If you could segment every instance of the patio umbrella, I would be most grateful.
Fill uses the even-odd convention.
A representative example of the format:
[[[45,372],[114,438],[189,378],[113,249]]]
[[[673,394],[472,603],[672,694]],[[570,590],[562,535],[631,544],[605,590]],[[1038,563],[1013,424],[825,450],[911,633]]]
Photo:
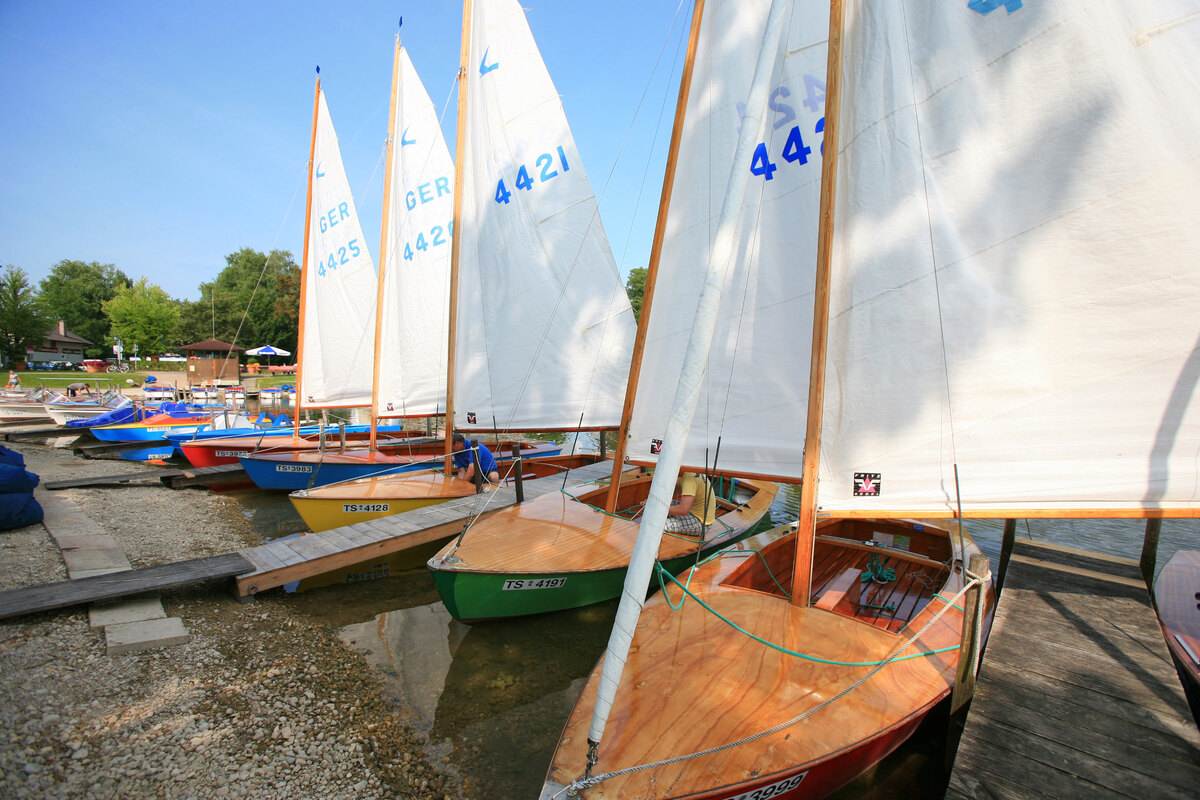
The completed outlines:
[[[274,355],[287,356],[292,354],[288,351],[269,345],[268,345],[244,351],[246,354],[255,356],[264,355],[268,356],[268,365],[270,362],[270,356]]]

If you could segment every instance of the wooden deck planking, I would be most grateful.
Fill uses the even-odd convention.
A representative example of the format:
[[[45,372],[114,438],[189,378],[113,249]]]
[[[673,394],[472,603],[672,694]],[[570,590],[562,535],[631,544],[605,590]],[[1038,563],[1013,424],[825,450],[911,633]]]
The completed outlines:
[[[85,603],[188,585],[212,579],[227,578],[252,571],[253,564],[237,552],[175,563],[115,572],[89,577],[0,592],[0,619],[19,615],[56,609]]]
[[[1151,798],[1193,798],[1200,783],[1200,734],[1192,720],[1136,562],[1020,540],[1015,547],[947,793],[946,798],[1112,797]]]

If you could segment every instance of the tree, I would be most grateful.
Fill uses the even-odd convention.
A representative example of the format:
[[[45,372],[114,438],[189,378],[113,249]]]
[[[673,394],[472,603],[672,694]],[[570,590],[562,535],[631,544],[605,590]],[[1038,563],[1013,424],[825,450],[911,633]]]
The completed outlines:
[[[227,265],[214,281],[200,284],[201,300],[183,304],[179,323],[175,334],[180,344],[213,338],[247,347],[271,344],[294,352],[298,333],[299,268],[287,251],[272,251],[268,256],[246,247],[226,257]]]
[[[118,288],[113,298],[103,303],[102,307],[111,324],[111,336],[106,340],[106,344],[114,344],[116,339],[121,339],[126,352],[133,352],[135,344],[140,356],[158,355],[171,348],[170,336],[179,321],[180,313],[178,302],[169,297],[164,290],[142,278],[131,286]]]
[[[626,283],[626,290],[636,318],[640,319],[640,314],[648,271],[646,267],[640,267],[631,269]]]
[[[53,323],[42,311],[26,274],[22,269],[8,265],[0,276],[0,354],[10,361],[25,359],[28,347],[38,347],[44,340],[47,332]]]
[[[38,300],[42,309],[51,321],[63,320],[71,332],[97,345],[104,343],[110,323],[102,310],[102,304],[113,298],[118,288],[131,286],[131,280],[112,264],[87,263],[80,261],[63,260],[54,266],[49,275],[40,282]]]

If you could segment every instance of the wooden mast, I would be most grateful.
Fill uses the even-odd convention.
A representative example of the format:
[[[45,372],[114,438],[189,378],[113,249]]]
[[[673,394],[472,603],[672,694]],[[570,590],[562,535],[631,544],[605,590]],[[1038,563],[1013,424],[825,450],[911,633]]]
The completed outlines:
[[[831,0],[830,6],[824,138],[812,346],[807,417],[800,511],[797,532],[791,604],[806,608],[810,603],[813,548],[816,518],[816,504],[824,394],[830,282],[830,263],[836,198],[838,137],[840,123],[842,42],[844,10],[842,0]]]
[[[472,0],[464,0],[458,95],[458,114],[456,130],[455,179],[453,210],[453,228],[450,270],[448,334],[445,430],[445,449],[444,468],[447,474],[452,474],[452,442],[454,418],[454,386],[459,267],[461,232],[463,178],[463,155],[465,143],[467,96],[467,83],[472,7]]]
[[[320,77],[318,65],[314,97],[314,105],[310,146],[310,155],[308,163],[308,179],[302,261],[300,281],[299,327],[297,349],[296,392],[295,418],[293,425],[293,440],[298,439],[303,398],[302,385],[304,342],[308,265],[310,243],[314,164],[320,97]]]
[[[385,170],[381,232],[375,320],[375,331],[369,449],[375,451],[377,444],[377,425],[379,409],[379,384],[381,344],[383,321],[383,308],[387,259],[390,209],[394,152],[394,132],[396,111],[400,49],[400,35],[397,31],[395,38],[391,94],[385,162]]]
[[[607,513],[615,513],[619,491],[620,477],[627,448],[628,430],[637,389],[663,244],[668,210],[672,195],[680,142],[682,135],[704,5],[704,0],[696,0],[674,122],[649,265],[643,292],[643,299],[637,329],[616,447],[614,453],[614,465],[606,509]]]

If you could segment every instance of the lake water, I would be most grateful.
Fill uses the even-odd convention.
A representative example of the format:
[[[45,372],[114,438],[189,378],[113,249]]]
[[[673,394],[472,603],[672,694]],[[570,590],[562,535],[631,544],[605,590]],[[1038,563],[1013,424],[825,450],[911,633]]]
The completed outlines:
[[[461,776],[469,798],[536,798],[558,735],[585,680],[606,645],[617,601],[578,610],[468,626],[453,620],[439,600],[428,570],[420,569],[381,580],[317,589],[292,595],[288,601],[314,623],[337,627],[342,638],[378,669],[389,694],[412,726],[427,736],[429,755]],[[837,800],[943,797],[947,720],[934,714],[911,740],[881,765],[838,793]],[[1145,524],[1137,520],[1035,520],[1020,523],[1016,535],[1138,560]],[[284,494],[245,490],[226,493],[237,500],[264,541],[307,530]],[[1200,548],[1200,520],[1165,520],[1157,560],[1160,568],[1178,548]],[[996,567],[1003,533],[1003,521],[971,521],[967,529]],[[773,506],[769,525],[795,520],[799,499],[798,488],[785,486]]]

